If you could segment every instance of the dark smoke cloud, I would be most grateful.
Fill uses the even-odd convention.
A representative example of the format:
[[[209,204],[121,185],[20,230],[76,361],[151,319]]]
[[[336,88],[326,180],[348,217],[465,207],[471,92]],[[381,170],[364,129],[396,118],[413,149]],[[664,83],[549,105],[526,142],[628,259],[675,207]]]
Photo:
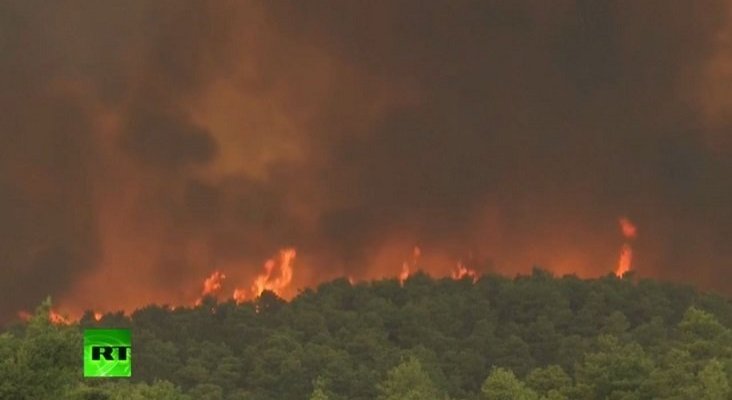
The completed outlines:
[[[142,115],[139,120],[133,121],[123,134],[120,145],[130,156],[145,164],[162,168],[179,168],[184,166],[210,162],[215,156],[216,144],[210,134],[200,127],[181,119],[168,116],[150,115]]]
[[[34,305],[46,293],[62,298],[69,307],[131,307],[151,301],[182,302],[196,295],[198,282],[215,268],[223,269],[237,285],[247,281],[282,245],[298,247],[299,286],[340,274],[368,277],[386,273],[394,275],[415,244],[446,263],[471,257],[482,267],[512,273],[540,264],[560,272],[602,275],[614,267],[622,241],[616,220],[625,214],[639,225],[635,264],[640,274],[684,281],[729,291],[732,226],[732,165],[729,146],[730,98],[714,86],[725,77],[728,54],[719,38],[730,29],[729,1],[636,2],[616,0],[395,2],[284,1],[257,3],[137,1],[124,4],[6,2],[0,5],[0,100],[5,116],[0,122],[0,257],[0,292],[9,294],[0,308],[0,318]],[[116,299],[100,299],[102,285],[133,272],[139,278]]]

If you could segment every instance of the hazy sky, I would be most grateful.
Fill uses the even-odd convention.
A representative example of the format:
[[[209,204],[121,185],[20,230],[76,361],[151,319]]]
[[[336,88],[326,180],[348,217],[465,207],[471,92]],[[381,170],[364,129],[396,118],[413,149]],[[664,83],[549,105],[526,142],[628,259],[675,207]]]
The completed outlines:
[[[623,241],[617,219],[627,217],[637,225],[633,264],[638,273],[732,292],[732,12],[730,0],[380,1],[17,1],[0,1],[0,219],[0,320],[34,306],[49,293],[67,310],[130,308],[152,302],[185,303],[196,297],[203,279],[217,268],[228,274],[226,290],[245,285],[281,247],[298,249],[293,289],[345,274],[361,279],[396,275],[416,244],[422,249],[422,267],[435,274],[446,274],[459,259],[480,270],[513,274],[540,265],[556,272],[598,276],[614,270]]]

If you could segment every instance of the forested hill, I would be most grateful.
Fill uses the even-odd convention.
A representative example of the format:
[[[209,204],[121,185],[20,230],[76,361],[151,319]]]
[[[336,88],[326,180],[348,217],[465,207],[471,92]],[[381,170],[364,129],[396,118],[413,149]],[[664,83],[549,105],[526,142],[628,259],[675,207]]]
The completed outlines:
[[[264,400],[347,399],[352,400],[588,399],[689,399],[732,400],[732,303],[724,297],[698,292],[689,287],[648,280],[637,281],[631,276],[584,280],[571,276],[558,278],[539,270],[513,279],[492,275],[473,280],[434,279],[420,273],[411,277],[402,285],[395,279],[352,285],[343,278],[303,292],[288,303],[267,292],[253,303],[217,303],[211,298],[194,308],[147,307],[127,316],[110,313],[97,323],[90,313],[76,326],[54,326],[44,318],[48,304],[42,305],[28,324],[11,327],[0,338],[0,399],[193,399]],[[81,380],[80,327],[131,327],[133,335],[133,380]]]

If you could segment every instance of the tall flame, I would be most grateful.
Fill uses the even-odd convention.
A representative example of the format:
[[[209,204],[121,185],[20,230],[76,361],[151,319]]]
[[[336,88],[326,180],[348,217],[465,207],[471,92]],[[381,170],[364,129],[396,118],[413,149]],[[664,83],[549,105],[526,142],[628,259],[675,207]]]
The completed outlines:
[[[283,291],[291,284],[293,277],[293,267],[296,256],[296,250],[293,248],[287,248],[280,251],[278,259],[271,259],[266,262],[264,266],[264,270],[255,278],[252,284],[251,291],[252,297],[256,298],[262,294],[265,290],[271,291],[278,295],[282,295]],[[233,298],[237,303],[241,303],[247,299],[247,294],[245,289],[241,288],[236,288],[233,293]]]
[[[630,241],[636,237],[637,233],[637,227],[627,218],[622,216],[619,220],[621,231],[626,241],[621,248],[620,256],[617,267],[615,272],[616,276],[621,277],[626,273],[632,269],[633,250]]]

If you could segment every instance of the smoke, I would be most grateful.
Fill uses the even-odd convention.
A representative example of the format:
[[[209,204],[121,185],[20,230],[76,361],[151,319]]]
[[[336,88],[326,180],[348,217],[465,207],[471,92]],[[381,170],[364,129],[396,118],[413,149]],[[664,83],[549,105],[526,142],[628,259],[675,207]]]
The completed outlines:
[[[51,294],[68,310],[130,308],[151,302],[189,303],[199,295],[201,282],[216,269],[227,275],[223,291],[247,286],[281,247],[297,248],[293,282],[300,287],[340,275],[364,278],[396,275],[416,245],[422,249],[421,268],[448,275],[459,260],[471,269],[515,273],[540,265],[560,273],[603,274],[613,271],[623,237],[617,233],[617,218],[627,215],[644,232],[633,242],[633,267],[640,275],[679,280],[729,292],[732,226],[731,98],[724,89],[732,70],[728,48],[731,25],[730,1],[635,2],[622,0],[494,1],[364,3],[312,1],[245,2],[135,1],[120,4],[11,1],[0,4],[0,105],[5,113],[0,123],[0,292],[8,294],[0,309],[1,320]]]

